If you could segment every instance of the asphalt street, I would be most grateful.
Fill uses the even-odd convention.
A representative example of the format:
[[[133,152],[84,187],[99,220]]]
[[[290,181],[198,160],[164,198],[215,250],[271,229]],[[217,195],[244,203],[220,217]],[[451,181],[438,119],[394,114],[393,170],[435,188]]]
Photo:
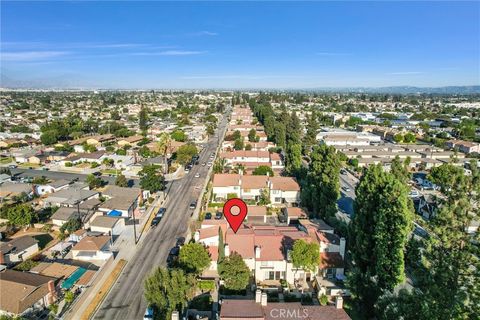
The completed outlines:
[[[175,245],[177,238],[186,236],[190,219],[193,210],[189,208],[190,203],[197,202],[207,177],[209,167],[200,165],[204,162],[209,162],[210,155],[215,152],[221,139],[213,136],[200,154],[199,165],[195,165],[184,178],[172,182],[168,191],[165,216],[157,227],[148,231],[143,241],[139,244],[133,257],[126,266],[119,278],[95,314],[94,319],[142,319],[147,306],[143,292],[144,279],[158,266],[165,266],[169,250]],[[223,138],[227,120],[225,116],[217,130]],[[197,173],[201,174],[199,178],[193,177]]]
[[[358,184],[358,179],[348,172],[344,174],[340,174],[340,182],[341,190],[340,188],[341,196],[337,202],[339,209],[346,214],[351,217],[353,213],[353,204],[356,197],[355,194],[355,189],[357,182]]]

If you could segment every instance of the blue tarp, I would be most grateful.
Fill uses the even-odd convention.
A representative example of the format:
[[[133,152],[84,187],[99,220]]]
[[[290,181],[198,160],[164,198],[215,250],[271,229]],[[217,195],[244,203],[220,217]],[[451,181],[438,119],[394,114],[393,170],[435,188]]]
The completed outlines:
[[[61,288],[67,290],[71,288],[78,280],[87,270],[84,268],[80,267],[68,278],[62,283]]]
[[[122,214],[122,212],[116,210],[112,210],[106,215],[111,216],[121,216]]]

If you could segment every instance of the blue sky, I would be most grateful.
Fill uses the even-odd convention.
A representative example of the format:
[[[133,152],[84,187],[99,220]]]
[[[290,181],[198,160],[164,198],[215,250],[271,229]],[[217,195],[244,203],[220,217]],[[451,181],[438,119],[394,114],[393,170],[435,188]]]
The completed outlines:
[[[59,2],[55,1],[35,2],[1,1],[1,69],[3,86],[13,83],[46,84],[65,87],[72,86],[123,88],[296,88],[411,85],[419,86],[478,85],[480,80],[480,2],[212,2],[101,2],[85,1]]]

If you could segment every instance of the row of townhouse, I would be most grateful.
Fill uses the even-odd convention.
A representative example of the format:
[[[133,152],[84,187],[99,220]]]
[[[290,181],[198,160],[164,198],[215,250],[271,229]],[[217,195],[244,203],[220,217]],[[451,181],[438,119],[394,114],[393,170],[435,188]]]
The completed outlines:
[[[272,204],[284,204],[296,206],[300,201],[300,186],[294,178],[290,177],[284,177],[276,176],[272,177],[266,176],[257,176],[239,174],[215,174],[213,178],[213,201],[221,201],[233,197],[240,198],[244,200],[252,200],[259,201],[263,192],[267,192]]]
[[[238,164],[243,165],[247,170],[252,170],[261,165],[272,167],[271,168],[276,171],[280,171],[284,169],[284,163],[280,154],[273,152],[265,151],[243,150],[237,150],[229,152],[221,152],[219,156],[221,159],[225,159],[227,166],[233,167]]]
[[[195,241],[201,243],[207,247],[211,257],[211,264],[206,274],[211,275],[217,273],[217,264],[220,241],[218,230],[222,230],[224,248],[223,250],[226,257],[235,252],[241,256],[251,271],[257,285],[262,286],[276,285],[284,280],[294,287],[311,288],[312,283],[316,285],[319,291],[323,279],[344,279],[344,263],[346,240],[334,234],[334,229],[321,220],[313,222],[301,218],[299,226],[271,226],[244,224],[235,234],[228,226],[226,220],[207,220],[203,221],[200,228],[194,234]],[[300,239],[309,242],[314,242],[319,244],[320,263],[315,270],[303,270],[293,267],[290,255],[294,242]],[[342,292],[334,291],[339,294]]]

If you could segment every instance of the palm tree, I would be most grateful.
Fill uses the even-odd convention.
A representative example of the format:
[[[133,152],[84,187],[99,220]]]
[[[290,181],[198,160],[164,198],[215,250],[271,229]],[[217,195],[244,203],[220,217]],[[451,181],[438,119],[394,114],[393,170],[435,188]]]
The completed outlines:
[[[164,158],[165,163],[164,164],[164,174],[168,174],[168,166],[167,155],[171,148],[171,145],[172,141],[171,137],[168,133],[164,132],[160,134],[158,144],[158,148],[160,153]]]
[[[213,169],[214,173],[223,173],[224,170],[227,162],[226,162],[225,158],[219,158],[215,163]]]
[[[242,164],[236,164],[233,169],[233,173],[237,173],[237,174],[241,172],[245,173],[245,166]]]

